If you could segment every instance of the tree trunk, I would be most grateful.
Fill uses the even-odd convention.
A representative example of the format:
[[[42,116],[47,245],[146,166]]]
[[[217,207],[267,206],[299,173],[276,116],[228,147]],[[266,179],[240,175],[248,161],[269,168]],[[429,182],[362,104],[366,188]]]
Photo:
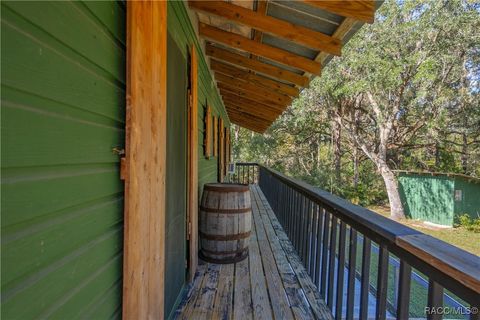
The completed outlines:
[[[463,174],[468,174],[468,144],[467,135],[464,131],[462,134],[462,143],[461,158],[461,162]]]
[[[332,126],[332,140],[333,154],[334,158],[333,160],[334,164],[334,168],[336,183],[338,185],[340,184],[341,176],[341,128],[340,124],[336,121],[333,121]]]
[[[359,181],[359,161],[358,150],[356,146],[353,146],[353,185],[355,189],[356,190],[357,190]]]
[[[378,163],[377,166],[384,181],[390,204],[391,218],[395,220],[399,220],[400,219],[405,218],[403,206],[401,202],[399,190],[397,180],[394,174],[390,168],[384,163]]]

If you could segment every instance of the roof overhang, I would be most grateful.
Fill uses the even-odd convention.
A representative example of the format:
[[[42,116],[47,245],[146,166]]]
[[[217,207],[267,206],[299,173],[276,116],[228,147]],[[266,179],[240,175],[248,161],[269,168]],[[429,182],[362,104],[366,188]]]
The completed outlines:
[[[211,1],[189,0],[189,7],[198,14],[198,29],[200,37],[205,40],[205,53],[210,59],[210,65],[231,122],[262,134],[274,122],[299,94],[302,89],[308,86],[312,78],[321,74],[322,69],[332,57],[341,55],[342,46],[355,34],[364,23],[373,23],[375,11],[382,1],[364,0],[299,0],[283,1],[263,0]]]

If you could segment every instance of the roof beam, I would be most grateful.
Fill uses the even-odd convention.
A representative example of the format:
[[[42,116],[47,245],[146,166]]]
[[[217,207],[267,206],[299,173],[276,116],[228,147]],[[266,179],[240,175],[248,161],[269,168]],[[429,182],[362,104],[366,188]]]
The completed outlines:
[[[238,91],[245,92],[246,94],[254,96],[260,98],[265,101],[269,101],[269,103],[284,105],[288,104],[292,101],[291,97],[268,90],[251,84],[246,82],[240,81],[234,78],[221,74],[216,73],[215,78],[218,82],[219,88],[222,87],[234,89]]]
[[[266,110],[270,112],[273,112],[277,114],[282,112],[287,106],[271,105],[273,104],[268,105],[251,99],[252,98],[241,97],[225,90],[219,92],[223,96],[223,101],[229,101],[233,103],[243,105],[249,108],[260,110]]]
[[[346,17],[353,18],[353,19],[368,23],[374,23],[375,5],[374,0],[330,0],[326,1],[310,0],[301,0],[309,5]]]
[[[273,105],[281,107],[285,106],[289,104],[289,102],[280,102],[273,99],[265,98],[267,97],[260,95],[262,94],[254,94],[250,91],[247,91],[228,84],[222,83],[218,83],[218,88],[221,90],[227,91],[232,93],[240,97],[243,97],[251,99],[267,105]]]
[[[239,35],[219,29],[203,23],[199,23],[199,32],[201,36],[215,42],[221,43],[227,46],[233,47],[277,62],[282,64],[288,66],[317,75],[320,75],[321,71],[321,64],[317,62],[296,54],[271,46],[259,43],[255,41]]]
[[[232,102],[225,102],[227,109],[233,109],[243,113],[251,115],[251,116],[256,117],[262,119],[266,121],[273,121],[277,118],[278,114],[269,113],[265,112],[258,112],[257,110],[253,110],[240,104],[236,104]]]
[[[241,55],[224,49],[215,47],[210,44],[206,44],[206,54],[211,57],[220,60],[237,65],[238,66],[246,68],[252,71],[264,74],[276,78],[276,79],[286,81],[302,87],[308,86],[309,78],[281,68],[247,57]]]
[[[215,15],[255,29],[302,45],[314,49],[327,52],[336,55],[341,55],[341,42],[337,39],[305,27],[293,24],[289,22],[261,14],[249,9],[223,1],[189,1],[190,7],[193,9]]]
[[[260,118],[238,110],[235,108],[227,105],[226,108],[230,118],[230,116],[232,116],[237,118],[238,119],[241,117],[244,122],[249,122],[259,127],[268,127],[271,122],[270,120],[265,120]]]
[[[211,69],[216,72],[224,74],[228,76],[242,80],[259,86],[265,88],[273,90],[279,93],[294,97],[299,94],[299,89],[274,80],[269,79],[258,75],[253,74],[239,68],[220,62],[215,60],[211,60]]]
[[[229,114],[229,115],[231,122],[249,130],[260,133],[263,133],[268,127],[270,123],[265,123],[260,124],[255,122],[249,121],[244,119],[242,116],[233,114]]]
[[[241,100],[242,98],[245,99],[245,97],[240,95],[236,92],[232,92],[227,90],[220,90],[220,93],[225,103],[231,103],[236,105],[243,106],[254,112],[263,112],[263,114],[268,115],[274,114],[275,115],[282,113],[285,108],[284,106],[265,105],[257,101],[248,100]]]

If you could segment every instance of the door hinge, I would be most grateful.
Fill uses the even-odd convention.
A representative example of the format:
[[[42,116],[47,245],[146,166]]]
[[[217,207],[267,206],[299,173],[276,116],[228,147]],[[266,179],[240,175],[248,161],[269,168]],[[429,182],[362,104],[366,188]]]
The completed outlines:
[[[127,164],[126,159],[127,158],[123,157],[121,158],[120,159],[120,178],[121,180],[125,180],[127,176]]]
[[[120,147],[114,147],[112,150],[112,152],[120,157],[120,178],[121,180],[125,180],[127,176],[127,165],[125,155],[125,149]]]

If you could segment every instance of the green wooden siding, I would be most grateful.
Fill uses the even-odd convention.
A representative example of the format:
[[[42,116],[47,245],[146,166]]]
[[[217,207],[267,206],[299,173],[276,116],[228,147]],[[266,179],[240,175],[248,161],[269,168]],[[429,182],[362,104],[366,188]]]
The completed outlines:
[[[407,175],[401,174],[399,177],[399,187],[406,216],[415,219],[424,220],[438,224],[451,226],[453,224],[454,204],[453,198],[454,184],[452,180],[444,176],[418,175]]]
[[[399,178],[399,188],[406,215],[411,218],[423,220],[447,226],[453,226],[459,215],[468,214],[473,218],[480,218],[480,183],[474,179],[469,180],[459,175],[435,175],[415,173],[400,173]],[[456,191],[461,193],[461,199],[455,199],[455,193]]]
[[[181,294],[186,277],[186,240],[187,196],[187,66],[187,61],[180,53],[180,49],[169,35],[168,37],[167,74],[167,163],[166,183],[167,197],[166,202],[167,206],[166,215],[165,286],[165,318],[174,310],[176,298]]]
[[[230,125],[227,114],[217,90],[216,90],[212,76],[209,71],[203,52],[189,17],[183,1],[169,1],[167,6],[168,10],[168,32],[176,42],[182,51],[182,55],[187,59],[189,47],[193,44],[196,46],[198,54],[198,78],[199,87],[198,96],[198,124],[199,132],[198,136],[199,150],[199,194],[201,195],[204,184],[217,181],[217,157],[213,157],[206,159],[203,152],[204,130],[204,115],[207,102],[211,106],[213,115],[222,117],[226,126]]]
[[[114,2],[1,2],[2,69],[1,73],[2,89],[1,149],[2,171],[1,271],[2,319],[58,318],[65,319],[79,317],[104,319],[119,316],[121,312],[123,211],[123,184],[119,178],[118,156],[111,151],[115,147],[124,147],[125,91],[125,5]]]
[[[183,61],[188,61],[189,57],[189,51],[192,45],[195,45],[198,53],[198,152],[199,156],[198,160],[199,180],[199,199],[201,196],[204,183],[217,182],[217,157],[205,158],[203,150],[204,132],[205,128],[204,123],[204,116],[207,103],[211,106],[213,115],[223,117],[225,125],[229,125],[229,121],[224,107],[206,63],[201,47],[189,17],[183,1],[168,1],[167,7],[168,13],[168,32],[180,51],[178,54],[182,56],[175,60],[183,66]],[[177,305],[181,299],[181,293],[176,285],[174,290],[166,284],[165,291],[165,298],[166,304],[165,311],[165,315],[172,315]],[[167,261],[167,274],[169,269],[174,270],[170,265],[177,265],[174,283],[177,285],[177,280],[185,276],[185,268],[174,261]],[[183,215],[175,217],[180,220],[185,218]],[[166,196],[170,198],[171,194]],[[169,241],[167,238],[167,246]]]
[[[455,209],[454,207],[455,218],[463,214],[468,214],[472,218],[476,219],[480,219],[480,180],[473,181],[469,181],[463,178],[459,177],[455,177],[455,190],[461,190],[462,195],[461,200],[455,200]]]

